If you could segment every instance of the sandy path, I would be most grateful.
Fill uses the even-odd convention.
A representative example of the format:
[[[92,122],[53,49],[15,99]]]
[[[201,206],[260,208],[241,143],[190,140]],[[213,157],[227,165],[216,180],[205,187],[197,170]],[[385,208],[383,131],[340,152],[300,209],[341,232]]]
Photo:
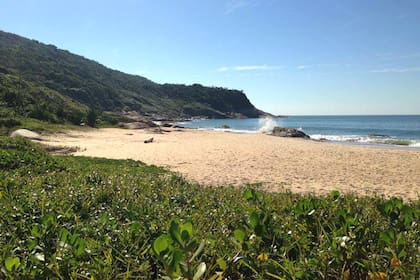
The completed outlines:
[[[360,194],[376,194],[390,196],[400,196],[406,199],[418,199],[420,192],[420,150],[387,149],[333,144],[295,139],[288,139],[259,134],[239,134],[193,130],[173,131],[169,133],[157,134],[142,130],[127,130],[110,128],[88,131],[70,131],[65,134],[59,134],[48,137],[48,145],[78,146],[82,149],[76,155],[139,160],[149,164],[168,167],[169,169],[180,173],[189,180],[208,185],[241,185],[245,183],[262,183],[265,188],[275,191],[288,190],[294,192],[324,194],[336,189],[343,192],[354,192]],[[143,140],[154,136],[154,143],[144,145]]]

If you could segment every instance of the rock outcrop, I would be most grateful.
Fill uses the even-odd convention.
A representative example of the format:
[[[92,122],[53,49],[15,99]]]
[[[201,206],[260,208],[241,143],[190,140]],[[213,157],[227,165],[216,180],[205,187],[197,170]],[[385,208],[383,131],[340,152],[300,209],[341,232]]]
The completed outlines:
[[[288,137],[299,138],[310,139],[310,136],[305,133],[302,131],[297,129],[291,128],[274,127],[272,132],[271,135],[281,137]]]
[[[27,129],[18,129],[13,132],[12,132],[10,136],[13,138],[17,137],[21,137],[33,140],[42,140],[41,136],[37,133]]]

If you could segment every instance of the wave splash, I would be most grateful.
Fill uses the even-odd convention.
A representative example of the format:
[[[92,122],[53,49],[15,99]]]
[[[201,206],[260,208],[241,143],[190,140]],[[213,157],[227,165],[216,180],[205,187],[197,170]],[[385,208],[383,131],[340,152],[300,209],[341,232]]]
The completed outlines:
[[[367,144],[393,145],[402,146],[413,147],[420,148],[420,140],[404,139],[395,138],[391,137],[374,137],[370,136],[350,135],[330,135],[314,134],[310,135],[311,139],[318,140],[325,140],[337,142],[349,142]]]
[[[263,133],[270,133],[273,131],[274,127],[279,126],[278,122],[272,118],[268,117],[264,117],[266,118],[260,118],[258,121],[259,127],[258,132]]]

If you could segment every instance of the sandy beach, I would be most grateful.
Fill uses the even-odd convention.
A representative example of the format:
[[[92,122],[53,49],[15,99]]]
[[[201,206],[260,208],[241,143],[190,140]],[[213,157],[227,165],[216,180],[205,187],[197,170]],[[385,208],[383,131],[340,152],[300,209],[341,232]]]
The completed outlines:
[[[44,144],[62,146],[76,146],[81,149],[74,155],[139,160],[146,163],[165,167],[181,174],[190,181],[212,186],[231,185],[238,186],[246,184],[261,183],[263,188],[270,191],[289,191],[301,193],[325,194],[333,190],[344,192],[352,192],[362,195],[373,195],[398,196],[408,200],[415,200],[420,198],[420,151],[343,145],[299,139],[282,138],[261,134],[239,134],[188,129],[174,129],[161,134],[146,130],[132,130],[109,128],[84,131],[71,131],[45,137]],[[153,143],[145,144],[144,139],[154,137]]]

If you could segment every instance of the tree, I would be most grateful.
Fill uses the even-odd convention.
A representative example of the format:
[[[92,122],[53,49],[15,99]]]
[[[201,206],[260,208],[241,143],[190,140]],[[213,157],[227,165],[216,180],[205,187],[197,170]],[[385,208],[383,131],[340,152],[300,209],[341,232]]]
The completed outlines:
[[[87,125],[91,127],[95,127],[96,125],[96,123],[98,115],[97,111],[93,109],[90,109],[87,115]]]

